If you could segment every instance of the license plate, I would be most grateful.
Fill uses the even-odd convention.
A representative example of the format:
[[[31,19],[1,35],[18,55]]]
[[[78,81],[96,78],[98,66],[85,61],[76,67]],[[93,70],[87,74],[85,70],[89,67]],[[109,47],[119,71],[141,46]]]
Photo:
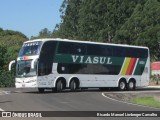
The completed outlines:
[[[25,87],[25,84],[22,84],[22,87]]]

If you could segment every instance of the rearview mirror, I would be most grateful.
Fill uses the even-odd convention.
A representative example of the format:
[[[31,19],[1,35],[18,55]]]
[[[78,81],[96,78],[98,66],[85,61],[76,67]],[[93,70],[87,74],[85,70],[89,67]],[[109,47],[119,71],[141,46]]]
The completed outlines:
[[[37,59],[38,61],[38,58],[36,58],[32,60],[31,65],[31,69],[34,69],[34,64]]]
[[[11,71],[12,65],[13,64],[17,61],[14,60],[10,62],[9,65],[9,69],[8,67],[9,71]]]

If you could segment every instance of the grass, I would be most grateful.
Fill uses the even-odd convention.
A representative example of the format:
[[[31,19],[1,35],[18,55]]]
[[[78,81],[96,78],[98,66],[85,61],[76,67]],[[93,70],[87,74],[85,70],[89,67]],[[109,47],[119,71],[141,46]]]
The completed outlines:
[[[131,102],[137,104],[147,106],[160,108],[160,101],[154,99],[154,97],[148,96],[144,97],[137,97],[132,99]]]

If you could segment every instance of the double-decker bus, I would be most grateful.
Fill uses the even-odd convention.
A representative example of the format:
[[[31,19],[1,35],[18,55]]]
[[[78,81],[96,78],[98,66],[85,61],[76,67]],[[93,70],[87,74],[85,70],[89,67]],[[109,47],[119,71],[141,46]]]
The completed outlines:
[[[71,91],[75,91],[80,88],[98,88],[102,89],[112,87],[116,87],[120,90],[133,90],[137,87],[141,87],[149,85],[150,73],[150,58],[149,49],[146,47],[133,46],[116,44],[104,43],[93,42],[85,41],[71,40],[56,38],[54,39],[39,39],[27,41],[25,42],[20,50],[18,57],[16,60],[10,62],[9,67],[11,71],[12,64],[16,62],[16,73],[15,84],[16,88],[38,88],[39,92],[44,92],[45,89],[51,89],[54,91],[60,92],[65,89],[70,89]]]

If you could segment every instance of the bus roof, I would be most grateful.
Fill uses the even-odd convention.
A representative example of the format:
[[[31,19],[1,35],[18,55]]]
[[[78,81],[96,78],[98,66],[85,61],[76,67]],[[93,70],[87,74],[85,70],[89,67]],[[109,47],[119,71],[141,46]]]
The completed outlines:
[[[68,39],[56,38],[44,38],[40,39],[37,39],[29,40],[23,43],[27,43],[36,41],[40,41],[44,42],[49,41],[53,41],[51,40],[58,41],[70,42],[85,43],[92,44],[107,45],[117,46],[126,47],[130,47],[139,48],[150,49],[148,47],[140,46],[129,45],[125,44],[121,44],[107,43],[97,42],[87,41],[73,40]]]

